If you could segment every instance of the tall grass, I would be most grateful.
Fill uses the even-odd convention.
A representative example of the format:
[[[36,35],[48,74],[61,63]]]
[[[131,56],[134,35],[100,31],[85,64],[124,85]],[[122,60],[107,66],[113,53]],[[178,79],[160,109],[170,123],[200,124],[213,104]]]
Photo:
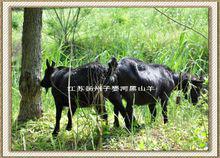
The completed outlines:
[[[206,86],[208,83],[208,41],[199,35],[192,31],[182,27],[172,22],[152,8],[81,8],[78,24],[76,30],[74,43],[77,47],[72,58],[72,66],[76,67],[92,61],[97,57],[102,64],[106,64],[113,55],[119,60],[123,57],[128,56],[140,59],[148,63],[157,63],[166,65],[177,72],[188,72],[197,75],[203,74],[206,79]],[[102,146],[103,150],[204,150],[208,150],[208,113],[207,94],[204,94],[196,107],[182,97],[181,104],[176,105],[176,96],[182,96],[181,92],[173,92],[168,103],[168,116],[170,123],[163,125],[160,103],[156,105],[157,113],[156,123],[150,123],[150,113],[147,106],[135,106],[134,111],[135,116],[141,127],[137,129],[135,127],[130,134],[125,130],[123,119],[119,116],[121,128],[113,128],[113,106],[107,101],[106,106],[109,117],[109,126],[104,126],[103,135],[103,141]],[[19,109],[20,95],[18,87],[20,74],[21,56],[21,43],[22,23],[23,19],[22,15],[22,11],[12,11],[13,26],[12,35],[13,36],[12,91],[12,150],[97,150],[97,143],[99,136],[97,117],[95,110],[91,108],[77,109],[73,119],[73,129],[69,132],[64,129],[67,123],[67,109],[64,110],[61,120],[61,130],[56,140],[51,135],[53,130],[55,121],[55,107],[51,92],[47,94],[42,89],[42,104],[44,113],[42,118],[33,121],[29,121],[21,126],[18,126],[15,122]],[[45,61],[47,59],[55,61],[57,65],[63,65],[68,66],[70,54],[63,52],[63,41],[55,38],[62,32],[53,10],[44,10],[43,17],[42,44],[42,74],[46,67]],[[208,9],[204,8],[160,8],[161,11],[178,21],[192,27],[203,34],[208,37]],[[63,21],[67,20],[69,9],[58,10],[59,14],[64,16]],[[73,14],[77,9],[72,9]],[[70,35],[69,42],[72,39]],[[122,102],[126,105],[125,101]]]

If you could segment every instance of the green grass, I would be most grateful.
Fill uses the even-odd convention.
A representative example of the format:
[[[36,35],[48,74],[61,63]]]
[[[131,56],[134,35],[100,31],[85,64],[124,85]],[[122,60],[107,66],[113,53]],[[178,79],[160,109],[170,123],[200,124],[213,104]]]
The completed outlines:
[[[109,116],[109,122],[110,126],[104,126],[103,145],[103,150],[132,150],[130,149],[139,150],[208,150],[208,131],[207,104],[201,102],[201,107],[193,106],[183,99],[180,105],[175,104],[175,94],[173,94],[169,103],[168,113],[169,123],[165,125],[163,124],[160,104],[157,105],[158,114],[155,123],[151,124],[150,121],[150,114],[147,106],[135,107],[135,115],[141,127],[134,130],[133,134],[129,133],[125,128],[121,116],[120,117],[121,128],[113,128],[113,107],[108,101],[107,108]],[[49,108],[44,110],[44,116],[38,120],[33,121],[29,121],[21,127],[13,126],[12,135],[12,150],[48,150],[46,151],[54,150],[97,150],[97,142],[99,135],[97,129],[96,114],[94,110],[91,113],[91,108],[78,109],[73,118],[74,127],[71,132],[65,130],[67,122],[67,110],[63,110],[63,116],[61,120],[61,130],[57,139],[54,139],[51,134],[53,130],[55,121],[55,109],[52,101],[48,103]],[[51,94],[47,94],[43,99],[45,99]]]
[[[76,29],[75,38],[75,43],[78,47],[73,53],[71,66],[75,67],[94,60],[95,57],[99,56],[100,62],[106,64],[113,55],[119,60],[125,56],[135,57],[149,63],[149,62],[163,64],[167,65],[176,72],[189,72],[196,75],[200,75],[202,73],[205,77],[205,86],[208,86],[208,40],[192,31],[182,27],[170,21],[152,8],[82,8],[80,14],[80,22]],[[156,123],[150,124],[150,113],[147,106],[135,106],[134,111],[136,117],[141,127],[134,130],[130,133],[126,131],[122,117],[119,117],[121,128],[113,128],[113,106],[108,101],[106,105],[109,117],[109,125],[103,125],[103,132],[102,149],[105,150],[199,150],[208,150],[209,133],[208,130],[208,94],[204,94],[196,107],[182,97],[181,104],[176,105],[175,101],[177,96],[183,94],[178,92],[173,92],[168,105],[168,113],[169,123],[165,125],[163,124],[160,104],[157,104],[157,113]],[[43,117],[37,120],[31,120],[22,125],[17,125],[15,121],[19,111],[20,95],[18,86],[20,74],[21,55],[22,11],[13,11],[13,25],[12,34],[13,38],[12,89],[12,150],[26,150],[45,151],[60,150],[64,151],[69,150],[98,150],[97,143],[100,139],[98,128],[100,124],[94,109],[90,108],[78,109],[73,118],[73,128],[70,132],[65,130],[67,122],[67,109],[64,110],[61,121],[61,130],[56,140],[51,135],[55,122],[55,107],[53,98],[50,91],[47,95],[42,89],[42,95]],[[57,21],[53,10],[44,10],[43,19],[42,42],[42,74],[46,67],[45,63],[46,59],[54,60],[59,65],[69,65],[69,61],[70,55],[64,51],[64,38],[59,40],[53,37],[62,37],[62,29]],[[195,29],[208,37],[208,8],[158,8],[171,17]],[[67,24],[68,8],[64,12],[60,11],[64,18],[64,22]],[[67,37],[67,42],[72,41],[72,33]]]

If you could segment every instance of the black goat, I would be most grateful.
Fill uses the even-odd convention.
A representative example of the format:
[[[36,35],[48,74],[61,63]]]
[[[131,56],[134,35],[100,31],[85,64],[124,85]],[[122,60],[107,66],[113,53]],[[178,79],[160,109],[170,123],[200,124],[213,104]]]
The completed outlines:
[[[179,90],[182,89],[185,94],[187,95],[188,88],[190,91],[190,97],[193,104],[196,104],[200,95],[200,90],[202,86],[203,80],[197,79],[196,77],[186,74],[181,75],[174,73],[168,68],[162,65],[154,64],[147,64],[140,60],[132,58],[124,58],[119,61],[116,71],[117,77],[117,83],[120,87],[125,86],[130,86],[143,87],[146,89],[143,91],[133,91],[135,90],[129,91],[120,91],[120,95],[125,99],[127,103],[126,110],[130,121],[132,120],[133,110],[133,104],[140,105],[144,105],[149,104],[149,108],[151,113],[151,118],[153,122],[156,116],[156,110],[155,106],[157,100],[160,100],[162,108],[162,112],[164,120],[164,124],[168,122],[167,113],[167,104],[169,97],[171,93],[175,88]],[[119,127],[118,114],[118,110],[116,107],[114,110],[115,114],[115,118],[114,125]],[[128,128],[132,127],[130,123],[127,127]]]
[[[45,88],[47,92],[50,87],[52,88],[52,94],[54,98],[56,107],[56,122],[54,130],[52,135],[57,135],[59,131],[60,127],[60,121],[63,107],[69,107],[71,103],[71,110],[70,108],[67,115],[68,117],[68,123],[66,127],[67,130],[71,130],[72,124],[71,111],[73,116],[75,112],[78,107],[87,107],[95,105],[96,109],[99,114],[103,111],[104,112],[103,119],[107,120],[107,116],[105,106],[101,106],[103,103],[103,97],[99,94],[103,94],[104,97],[109,99],[109,100],[122,115],[124,117],[127,124],[129,123],[124,109],[120,99],[119,100],[120,95],[116,92],[112,92],[108,90],[104,91],[99,89],[100,87],[96,89],[91,91],[85,90],[86,86],[94,87],[98,86],[109,85],[114,85],[115,81],[115,77],[114,73],[117,66],[117,62],[115,58],[112,58],[108,64],[108,68],[103,66],[97,61],[92,63],[87,64],[77,68],[57,67],[55,67],[55,61],[50,65],[48,59],[46,62],[47,68],[45,71],[45,76],[41,82],[41,86]],[[76,89],[80,87],[82,89]]]

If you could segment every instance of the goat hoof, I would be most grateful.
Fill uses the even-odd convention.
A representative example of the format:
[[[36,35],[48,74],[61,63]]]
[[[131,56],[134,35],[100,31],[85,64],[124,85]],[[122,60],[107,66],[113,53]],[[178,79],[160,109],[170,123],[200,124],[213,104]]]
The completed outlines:
[[[58,133],[54,133],[53,131],[52,135],[53,137],[57,137]]]
[[[73,126],[67,126],[66,129],[67,131],[71,131],[72,127]]]
[[[164,124],[167,124],[168,123],[168,119],[164,119]]]
[[[52,135],[53,137],[57,137],[57,136],[59,132],[60,131],[53,131]]]

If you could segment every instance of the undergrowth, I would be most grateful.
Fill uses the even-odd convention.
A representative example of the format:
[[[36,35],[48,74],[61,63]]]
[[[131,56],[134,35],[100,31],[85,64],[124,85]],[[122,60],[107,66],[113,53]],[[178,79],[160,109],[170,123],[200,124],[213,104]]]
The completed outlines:
[[[46,67],[45,61],[47,59],[55,61],[57,65],[63,65],[68,66],[71,58],[72,58],[71,66],[75,67],[93,61],[98,58],[102,64],[106,64],[113,55],[119,60],[123,57],[128,56],[140,59],[148,63],[156,63],[166,65],[176,72],[188,72],[197,75],[203,74],[205,78],[205,88],[208,84],[208,40],[188,29],[180,26],[172,22],[152,8],[81,8],[79,16],[79,22],[76,27],[75,34],[62,34],[62,28],[57,20],[53,9],[45,10],[43,12],[42,49],[42,74]],[[155,123],[150,123],[150,114],[148,106],[135,106],[134,113],[141,128],[135,128],[130,134],[125,128],[122,117],[120,115],[120,128],[113,128],[113,106],[107,100],[106,105],[109,117],[109,125],[103,125],[103,130],[102,150],[201,150],[208,150],[208,142],[209,138],[208,125],[208,94],[204,93],[197,105],[193,105],[182,97],[180,104],[176,105],[176,97],[183,94],[177,91],[173,92],[168,104],[168,113],[169,123],[164,125],[162,120],[161,107],[158,103],[156,107],[158,115]],[[12,150],[25,150],[46,151],[59,150],[63,151],[70,150],[98,150],[97,143],[100,138],[98,130],[97,116],[94,109],[90,108],[78,109],[73,118],[73,129],[69,132],[64,129],[67,123],[67,110],[64,110],[61,120],[61,130],[57,138],[53,138],[51,134],[53,130],[55,122],[55,107],[53,98],[51,93],[46,94],[42,88],[42,97],[43,117],[37,120],[31,120],[21,125],[17,125],[16,120],[19,110],[20,96],[18,83],[19,83],[21,59],[21,39],[23,15],[23,11],[13,11],[12,17],[13,25],[12,34],[13,38],[12,83]],[[180,22],[192,27],[203,34],[208,37],[208,9],[204,8],[158,8],[163,12]],[[68,17],[69,9],[57,9],[59,15],[62,15],[64,24],[68,24],[67,30],[74,26],[74,19],[68,22]],[[74,47],[73,57],[69,53],[69,43],[73,41]],[[75,14],[78,9],[72,9],[71,14]]]

